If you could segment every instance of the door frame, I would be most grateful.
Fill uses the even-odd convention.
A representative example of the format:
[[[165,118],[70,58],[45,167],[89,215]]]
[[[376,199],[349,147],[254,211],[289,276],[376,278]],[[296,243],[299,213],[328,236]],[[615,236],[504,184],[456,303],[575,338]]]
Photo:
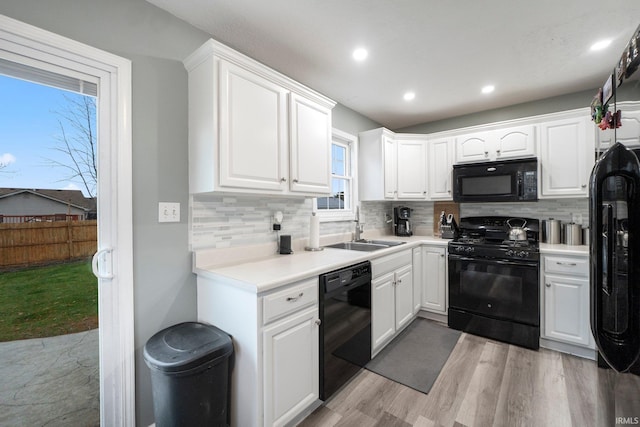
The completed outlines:
[[[100,377],[100,411],[101,425],[126,426],[135,424],[135,369],[133,277],[131,106],[131,62],[126,59],[7,17],[0,14],[0,58],[97,83],[98,87],[97,119],[98,125],[98,160],[100,176],[98,183],[98,253],[94,260],[94,271],[98,270],[98,290]]]

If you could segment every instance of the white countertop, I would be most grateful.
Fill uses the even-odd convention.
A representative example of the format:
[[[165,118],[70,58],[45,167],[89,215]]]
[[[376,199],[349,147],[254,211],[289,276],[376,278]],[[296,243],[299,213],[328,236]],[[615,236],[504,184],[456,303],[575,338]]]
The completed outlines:
[[[192,271],[197,274],[206,278],[223,281],[251,292],[262,293],[304,279],[361,262],[374,259],[400,251],[413,248],[422,244],[446,246],[450,240],[432,236],[414,236],[410,237],[381,236],[377,238],[385,240],[403,241],[407,243],[371,252],[367,252],[332,248],[325,248],[321,251],[306,251],[300,250],[288,255],[273,254],[235,263],[228,263],[224,265],[209,265],[205,262],[200,265],[196,262]],[[549,254],[583,256],[589,256],[589,245],[576,246],[540,243],[540,254]]]
[[[539,243],[539,249],[541,254],[549,254],[568,255],[589,256],[589,245],[575,245],[557,244]]]
[[[402,238],[394,236],[379,236],[384,240],[399,240],[407,243],[371,252],[329,248],[325,248],[321,251],[297,251],[289,255],[283,255],[275,254],[253,260],[219,266],[195,265],[193,271],[200,276],[211,279],[223,281],[253,292],[260,293],[310,277],[317,276],[324,273],[360,262],[377,258],[396,252],[413,248],[422,244],[439,245],[446,246],[450,240],[432,236],[414,236],[407,238]]]

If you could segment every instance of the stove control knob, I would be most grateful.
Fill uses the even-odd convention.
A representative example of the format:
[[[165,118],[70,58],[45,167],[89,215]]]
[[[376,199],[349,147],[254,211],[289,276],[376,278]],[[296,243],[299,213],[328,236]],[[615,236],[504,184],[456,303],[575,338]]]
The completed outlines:
[[[506,255],[509,256],[514,256],[515,252],[512,250],[507,250]]]
[[[528,252],[524,251],[520,251],[518,254],[519,257],[524,258],[528,256]]]

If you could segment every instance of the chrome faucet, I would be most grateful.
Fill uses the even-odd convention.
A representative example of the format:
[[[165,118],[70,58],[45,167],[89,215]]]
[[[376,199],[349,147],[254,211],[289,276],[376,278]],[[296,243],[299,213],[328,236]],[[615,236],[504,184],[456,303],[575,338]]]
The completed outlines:
[[[359,206],[357,206],[356,209],[356,214],[354,222],[355,222],[355,236],[354,240],[357,241],[361,239],[361,233],[364,231],[363,226],[364,228],[364,223],[360,223],[360,217]]]

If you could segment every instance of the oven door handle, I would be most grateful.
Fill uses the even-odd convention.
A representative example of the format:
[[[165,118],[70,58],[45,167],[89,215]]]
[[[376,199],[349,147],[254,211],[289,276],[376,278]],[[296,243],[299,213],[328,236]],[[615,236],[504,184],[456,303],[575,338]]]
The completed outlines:
[[[500,265],[522,267],[529,267],[538,268],[538,263],[529,261],[516,261],[500,259],[482,258],[478,258],[468,257],[450,254],[449,257],[449,261],[458,261],[477,262],[496,265]]]

